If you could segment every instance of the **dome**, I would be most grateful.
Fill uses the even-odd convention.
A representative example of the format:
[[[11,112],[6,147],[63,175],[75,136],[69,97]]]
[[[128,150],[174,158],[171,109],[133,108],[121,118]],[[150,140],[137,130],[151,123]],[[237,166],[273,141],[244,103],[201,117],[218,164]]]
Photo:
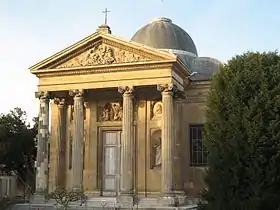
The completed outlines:
[[[195,45],[192,39],[187,32],[175,24],[173,24],[171,20],[167,18],[157,18],[150,23],[144,26],[135,33],[131,40],[151,47],[161,49],[170,49],[181,50],[189,52],[197,56],[197,50]]]

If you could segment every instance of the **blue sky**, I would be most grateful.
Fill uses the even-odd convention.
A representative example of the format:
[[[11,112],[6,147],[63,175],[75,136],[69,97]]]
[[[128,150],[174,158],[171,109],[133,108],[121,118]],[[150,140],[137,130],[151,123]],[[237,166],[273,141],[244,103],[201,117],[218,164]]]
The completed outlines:
[[[214,57],[224,62],[234,55],[242,53],[247,50],[260,51],[276,50],[280,48],[280,29],[279,25],[280,19],[280,1],[274,0],[266,1],[258,0],[152,0],[79,0],[0,0],[0,62],[1,76],[0,88],[2,89],[0,109],[0,113],[5,113],[17,106],[21,107],[26,110],[30,119],[38,113],[38,103],[34,96],[38,81],[35,76],[31,75],[28,70],[30,66],[90,34],[95,32],[98,26],[105,21],[102,12],[106,7],[111,11],[108,15],[108,22],[114,35],[129,39],[140,27],[157,17],[168,17],[175,23],[187,31],[193,39],[197,47],[200,56],[209,56]]]

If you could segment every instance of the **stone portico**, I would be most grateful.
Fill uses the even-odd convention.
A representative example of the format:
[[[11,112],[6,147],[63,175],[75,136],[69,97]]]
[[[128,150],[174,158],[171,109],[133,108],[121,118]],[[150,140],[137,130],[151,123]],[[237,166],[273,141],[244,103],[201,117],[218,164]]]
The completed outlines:
[[[107,25],[101,25],[95,33],[31,67],[30,71],[39,78],[39,84],[36,96],[40,101],[37,165],[36,195],[41,195],[45,192],[52,192],[58,189],[65,189],[69,191],[83,191],[88,197],[88,201],[93,206],[102,206],[102,202],[118,202],[121,206],[130,208],[137,205],[144,207],[173,206],[186,204],[186,198],[195,196],[203,184],[203,167],[192,169],[189,163],[188,125],[192,124],[186,119],[195,119],[191,122],[203,123],[205,105],[204,103],[210,83],[204,79],[191,80],[191,76],[197,73],[186,63],[187,58],[177,53],[133,41],[129,41],[113,36],[110,29]],[[158,19],[165,24],[173,24],[167,19]],[[192,192],[194,183],[198,183],[195,187],[197,191]],[[217,64],[213,61],[212,67]],[[195,53],[189,55],[195,57]]]

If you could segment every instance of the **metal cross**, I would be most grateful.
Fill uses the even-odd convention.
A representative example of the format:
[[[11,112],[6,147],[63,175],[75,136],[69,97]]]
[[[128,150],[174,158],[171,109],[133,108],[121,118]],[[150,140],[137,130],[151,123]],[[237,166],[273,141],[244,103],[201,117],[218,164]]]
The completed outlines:
[[[103,11],[102,11],[105,15],[105,25],[107,25],[107,21],[108,13],[110,12],[107,8]]]

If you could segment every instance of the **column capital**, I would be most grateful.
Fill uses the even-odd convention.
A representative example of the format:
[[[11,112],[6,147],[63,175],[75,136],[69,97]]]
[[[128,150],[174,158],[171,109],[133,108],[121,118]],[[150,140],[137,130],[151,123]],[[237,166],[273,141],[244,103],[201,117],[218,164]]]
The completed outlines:
[[[185,92],[178,89],[178,87],[172,83],[168,84],[158,84],[157,86],[157,90],[161,92],[162,95],[171,95],[175,98],[180,98],[184,99],[186,96],[185,97]]]
[[[134,88],[133,86],[119,86],[118,88],[118,92],[122,94],[133,94]]]
[[[173,93],[177,91],[178,90],[177,86],[172,83],[168,84],[158,84],[157,86],[157,90],[163,93],[169,92]]]
[[[66,99],[64,98],[54,98],[54,102],[57,106],[58,104],[58,107],[62,107],[60,108],[64,107],[65,103],[66,105]]]
[[[51,98],[50,92],[46,91],[38,91],[36,92],[35,93],[35,97],[39,99],[43,99],[44,100],[45,99],[46,100]]]
[[[69,90],[69,95],[75,98],[76,97],[83,97],[84,95],[84,90],[80,89],[82,90],[75,89],[73,90]]]

